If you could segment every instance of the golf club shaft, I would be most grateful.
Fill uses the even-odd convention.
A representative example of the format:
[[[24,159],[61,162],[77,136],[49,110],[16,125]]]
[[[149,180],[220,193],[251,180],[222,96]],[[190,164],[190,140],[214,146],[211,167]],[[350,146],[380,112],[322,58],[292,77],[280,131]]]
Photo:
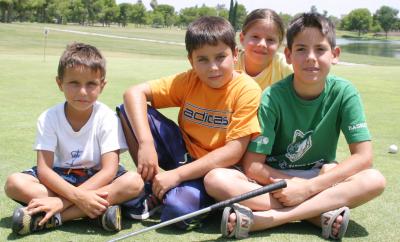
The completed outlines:
[[[182,221],[189,218],[195,217],[202,214],[224,207],[228,206],[234,203],[242,201],[256,196],[276,190],[284,188],[287,186],[286,181],[282,180],[281,181],[268,185],[262,187],[244,194],[234,197],[230,199],[219,202],[213,205],[191,213],[169,220],[160,223],[153,226],[148,227],[113,239],[108,242],[113,242],[117,241],[149,231],[164,227],[174,223]]]

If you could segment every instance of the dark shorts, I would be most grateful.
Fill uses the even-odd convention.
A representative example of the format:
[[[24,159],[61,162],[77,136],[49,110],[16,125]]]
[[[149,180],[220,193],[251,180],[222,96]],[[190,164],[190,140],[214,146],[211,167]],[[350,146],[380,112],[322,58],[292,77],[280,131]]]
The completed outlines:
[[[187,151],[180,129],[176,124],[176,123],[169,119],[159,112],[154,108],[148,105],[148,120],[151,132],[153,137],[154,143],[158,157],[158,163],[161,168],[165,170],[171,170],[192,161],[191,157]],[[116,110],[120,117],[126,120],[129,127],[129,131],[134,135],[133,130],[128,120],[127,115],[124,108],[124,105],[121,105],[116,108]]]
[[[99,171],[92,169],[71,169],[65,168],[53,167],[53,171],[54,171],[67,182],[75,186],[79,186],[90,178]],[[32,168],[22,171],[22,173],[28,174],[33,176],[38,179],[38,175],[37,166],[32,167]],[[119,165],[119,167],[116,175],[114,178],[114,180],[127,172],[123,166]]]
[[[148,111],[147,115],[149,124],[153,138],[158,157],[159,166],[165,170],[171,170],[190,162],[193,160],[187,151],[180,129],[174,122],[163,115],[154,108],[148,105]],[[161,221],[166,221],[204,208],[214,203],[214,200],[206,192],[203,182],[203,177],[183,182],[176,187],[168,191],[165,195],[163,201],[164,207],[161,214]],[[134,136],[133,130],[129,122],[123,105],[117,106],[117,112],[120,118],[123,118],[129,126],[129,131],[124,130],[124,132],[129,132]],[[176,224],[179,228],[186,229],[193,227],[192,225],[200,223],[194,219],[189,219]]]

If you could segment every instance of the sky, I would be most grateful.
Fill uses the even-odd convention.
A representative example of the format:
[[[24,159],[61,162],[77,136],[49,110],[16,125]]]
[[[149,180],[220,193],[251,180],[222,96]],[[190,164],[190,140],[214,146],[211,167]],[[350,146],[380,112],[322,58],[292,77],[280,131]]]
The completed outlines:
[[[362,8],[368,8],[372,14],[373,13],[382,6],[385,5],[400,10],[400,0],[238,0],[238,3],[243,4],[248,12],[258,8],[270,8],[274,10],[278,13],[286,13],[293,15],[297,13],[309,11],[311,6],[316,5],[318,12],[323,13],[324,10],[328,11],[328,15],[332,15],[338,17],[345,15],[352,11],[353,9]],[[225,4],[226,8],[229,8],[230,0],[157,0],[158,4],[166,4],[174,6],[176,11],[178,11],[182,8],[193,7],[196,5],[200,6],[204,4],[208,6],[214,7],[218,4]],[[138,0],[116,0],[117,3],[127,2],[136,3]],[[151,9],[150,4],[150,0],[142,0],[147,9]]]

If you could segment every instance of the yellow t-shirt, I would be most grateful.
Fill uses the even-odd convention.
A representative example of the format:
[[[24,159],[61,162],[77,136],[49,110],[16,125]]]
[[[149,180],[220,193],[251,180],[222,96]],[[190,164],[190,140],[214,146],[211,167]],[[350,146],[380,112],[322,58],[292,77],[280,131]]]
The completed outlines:
[[[282,79],[293,72],[292,66],[286,63],[286,60],[284,55],[280,53],[276,53],[272,60],[271,64],[268,66],[260,73],[256,76],[252,77],[260,86],[262,90],[268,87],[274,83]],[[245,67],[244,55],[245,51],[241,51],[237,62],[235,65],[235,70],[240,70],[246,72]]]
[[[199,158],[216,149],[223,146],[228,142],[249,135],[259,135],[260,129],[257,117],[257,111],[261,96],[261,90],[257,84],[246,74],[242,73],[222,87],[217,89],[211,88],[201,81],[195,71],[189,69],[189,71],[172,76],[155,80],[149,82],[152,93],[152,106],[156,108],[175,107],[180,107],[178,122],[187,148],[191,156],[195,158]]]

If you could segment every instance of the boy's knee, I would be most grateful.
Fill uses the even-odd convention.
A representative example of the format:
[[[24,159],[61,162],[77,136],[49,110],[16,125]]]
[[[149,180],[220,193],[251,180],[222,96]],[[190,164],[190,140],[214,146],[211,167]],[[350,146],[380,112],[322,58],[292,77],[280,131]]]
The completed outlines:
[[[207,192],[209,194],[212,196],[218,188],[219,187],[223,186],[223,185],[225,182],[230,180],[225,172],[222,172],[226,169],[220,168],[216,168],[207,173],[205,177],[204,178],[204,185]]]
[[[129,193],[129,196],[136,196],[143,190],[144,184],[144,183],[141,177],[138,173],[128,171],[119,178],[121,178],[119,182],[119,190],[124,193]]]
[[[378,195],[380,195],[384,190],[386,186],[386,180],[382,173],[375,169],[368,169],[369,172],[367,180],[370,183],[374,184],[374,192]]]
[[[10,195],[21,187],[23,186],[21,177],[21,173],[14,173],[7,177],[7,179],[5,183],[4,190],[6,194],[6,195],[10,197]]]
[[[374,169],[370,169],[363,171],[361,175],[362,177],[363,188],[367,191],[369,195],[374,196],[374,197],[379,195],[384,191],[386,184],[386,180],[385,178],[378,170]],[[369,188],[367,189],[364,188]]]

